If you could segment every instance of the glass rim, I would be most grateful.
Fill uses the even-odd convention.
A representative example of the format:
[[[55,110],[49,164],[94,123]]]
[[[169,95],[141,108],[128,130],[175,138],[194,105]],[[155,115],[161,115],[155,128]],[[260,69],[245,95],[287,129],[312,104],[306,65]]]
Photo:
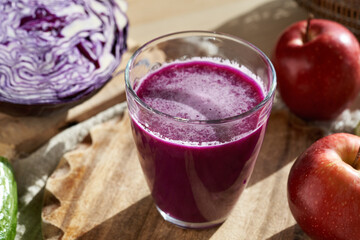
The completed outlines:
[[[268,57],[257,47],[251,43],[238,37],[229,34],[213,31],[192,30],[190,31],[180,31],[167,34],[157,37],[145,43],[136,50],[132,55],[126,65],[125,72],[125,87],[138,104],[142,107],[149,111],[161,116],[177,121],[185,123],[204,124],[215,124],[229,122],[245,118],[263,107],[267,103],[271,100],[275,92],[277,83],[277,79],[275,69],[272,63]],[[154,43],[167,38],[172,37],[176,37],[181,38],[182,35],[193,36],[205,36],[223,38],[237,42],[247,46],[256,52],[264,61],[270,71],[272,78],[271,85],[266,95],[262,101],[250,109],[240,114],[224,118],[219,119],[205,120],[199,120],[183,118],[174,116],[160,111],[150,106],[143,101],[138,96],[135,92],[130,83],[130,74],[131,68],[136,58],[145,48]]]

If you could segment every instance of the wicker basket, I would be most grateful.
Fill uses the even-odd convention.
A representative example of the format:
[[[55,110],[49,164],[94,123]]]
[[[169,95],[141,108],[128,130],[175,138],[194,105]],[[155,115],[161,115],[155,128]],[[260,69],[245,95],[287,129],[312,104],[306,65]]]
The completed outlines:
[[[321,18],[325,18],[333,20],[339,22],[345,26],[356,35],[359,40],[360,38],[360,0],[295,0],[299,5],[315,15],[315,17]]]

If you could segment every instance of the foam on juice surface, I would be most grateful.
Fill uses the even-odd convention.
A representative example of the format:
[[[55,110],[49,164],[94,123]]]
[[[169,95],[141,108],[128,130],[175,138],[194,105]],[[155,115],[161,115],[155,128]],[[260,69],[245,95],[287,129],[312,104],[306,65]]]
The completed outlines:
[[[231,66],[208,61],[189,61],[187,62],[178,62],[167,65],[146,76],[141,83],[135,90],[137,94],[146,104],[155,109],[170,115],[187,119],[200,120],[212,120],[221,119],[238,115],[249,110],[261,102],[264,97],[261,87],[252,79],[238,69]]]

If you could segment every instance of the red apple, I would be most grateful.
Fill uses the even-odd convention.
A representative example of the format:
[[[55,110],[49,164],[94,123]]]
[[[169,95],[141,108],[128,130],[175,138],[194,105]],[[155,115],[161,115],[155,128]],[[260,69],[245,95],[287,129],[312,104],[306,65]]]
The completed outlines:
[[[355,135],[344,133],[337,133],[324,137],[317,141],[301,154],[296,160],[290,171],[287,188],[289,207],[295,219],[304,232],[309,235],[312,239],[330,240],[334,239],[339,240],[360,240],[360,163],[358,153],[360,145],[360,137]]]
[[[359,92],[360,88],[360,50],[359,43],[355,36],[346,28],[342,25],[333,21],[321,19],[310,19],[307,21],[301,21],[294,24],[287,28],[281,35],[278,40],[272,55],[272,61],[276,70],[278,81],[278,89],[283,100],[290,110],[301,118],[311,120],[330,120],[335,118],[345,109],[350,105]]]

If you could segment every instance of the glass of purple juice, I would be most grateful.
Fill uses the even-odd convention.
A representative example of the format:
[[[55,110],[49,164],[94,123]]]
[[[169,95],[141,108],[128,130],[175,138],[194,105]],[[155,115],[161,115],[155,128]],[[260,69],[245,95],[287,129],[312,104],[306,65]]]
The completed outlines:
[[[128,108],[131,119],[132,132],[137,147],[139,160],[157,209],[165,220],[185,228],[205,228],[218,225],[225,221],[248,183],[263,140],[267,123],[271,110],[276,83],[276,75],[272,64],[266,55],[253,45],[236,37],[218,33],[201,31],[188,31],[169,34],[155,39],[140,47],[131,58],[125,70],[125,77]]]

